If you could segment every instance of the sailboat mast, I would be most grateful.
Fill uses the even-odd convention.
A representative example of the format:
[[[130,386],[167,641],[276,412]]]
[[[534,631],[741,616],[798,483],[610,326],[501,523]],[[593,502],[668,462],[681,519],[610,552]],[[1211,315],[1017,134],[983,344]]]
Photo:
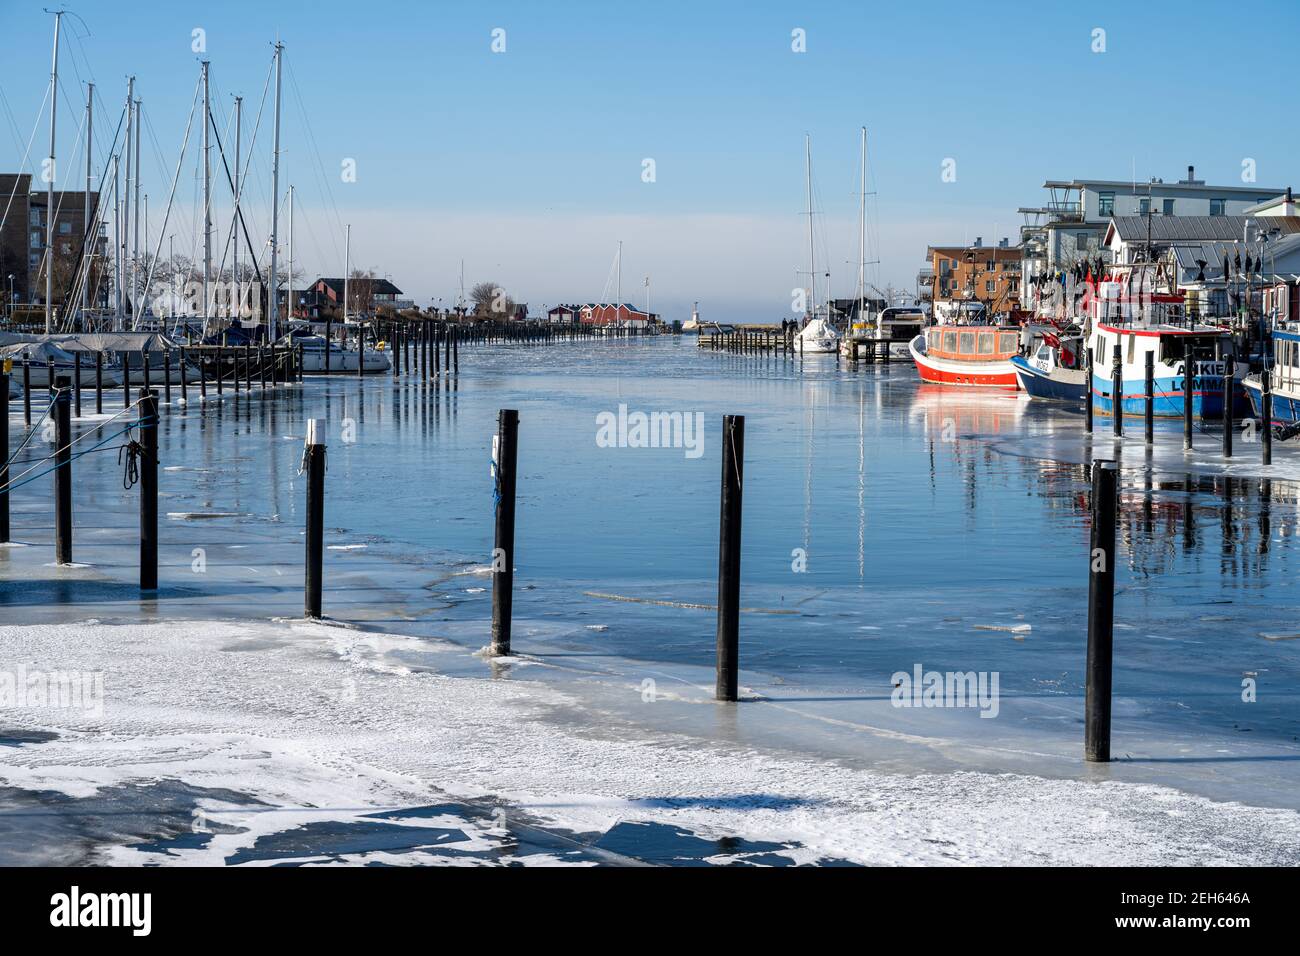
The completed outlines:
[[[52,59],[51,86],[50,143],[48,167],[45,171],[47,182],[46,235],[46,287],[44,317],[46,334],[50,334],[52,330],[53,273],[55,247],[54,243],[55,223],[54,185],[56,176],[56,127],[59,37],[62,11],[55,12],[54,41]]]
[[[289,227],[288,254],[287,294],[286,301],[286,323],[292,318],[294,306],[293,295],[294,249],[294,186],[290,184],[288,198]]]
[[[123,322],[122,272],[123,268],[122,255],[122,206],[119,187],[121,177],[119,159],[118,155],[113,155],[113,162],[114,256],[113,278],[114,292],[114,331],[121,331]]]
[[[236,313],[242,318],[243,311],[244,293],[239,266],[239,227],[241,184],[242,122],[242,97],[235,95],[235,139],[234,162],[234,208],[232,218],[232,233],[235,237],[232,252],[232,275],[237,296]]]
[[[283,44],[277,40],[275,47],[276,98],[275,99],[273,157],[271,261],[270,270],[270,287],[268,295],[270,318],[270,334],[273,341],[278,337],[278,229],[280,144],[282,73],[282,60]]]
[[[203,314],[205,325],[210,313],[209,285],[211,270],[211,208],[210,185],[211,175],[210,152],[210,128],[211,124],[209,86],[209,60],[202,63],[203,107],[203,231],[204,261],[202,289],[203,295]]]
[[[346,324],[348,319],[349,301],[350,250],[350,224],[347,224],[345,234],[345,256],[343,308],[344,334],[346,337]]]
[[[127,249],[130,233],[130,201],[134,120],[134,76],[129,76],[125,108],[125,130],[123,142],[123,150],[125,158],[122,179],[121,207],[118,212],[122,219],[121,226],[116,237],[119,245],[117,282],[122,288],[119,332],[125,324],[125,314],[131,303],[131,291],[126,287]]]
[[[622,241],[618,241],[618,249],[616,269],[617,278],[616,289],[615,318],[615,323],[619,320],[621,313],[621,271]]]
[[[811,154],[810,135],[806,133],[806,182],[808,213],[808,236],[810,261],[809,282],[809,316],[816,317],[815,263],[812,197],[811,166]]]
[[[858,320],[863,322],[863,313],[865,309],[865,219],[867,142],[865,125],[861,130],[861,185],[859,222],[860,244],[859,278],[858,282],[860,294]]]
[[[89,83],[87,87],[86,126],[86,186],[83,205],[83,235],[85,236],[82,253],[83,262],[80,301],[80,320],[84,331],[85,316],[88,306],[89,296],[91,251],[98,229],[92,229],[91,218],[90,196],[92,188],[92,148],[94,83]]]
[[[142,298],[139,282],[139,259],[141,176],[142,156],[140,146],[141,102],[138,98],[134,103],[135,115],[134,129],[135,141],[134,151],[135,161],[134,174],[135,174],[132,245],[131,271],[132,327],[138,327],[139,311],[138,304]]]

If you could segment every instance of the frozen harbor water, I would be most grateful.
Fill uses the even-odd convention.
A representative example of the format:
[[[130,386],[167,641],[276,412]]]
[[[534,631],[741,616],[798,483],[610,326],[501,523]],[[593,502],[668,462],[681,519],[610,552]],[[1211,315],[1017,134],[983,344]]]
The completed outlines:
[[[168,410],[162,423],[162,592],[143,602],[134,586],[136,491],[125,491],[115,453],[77,459],[76,568],[54,568],[49,487],[40,481],[13,492],[15,547],[0,548],[0,666],[104,672],[103,714],[0,705],[0,831],[10,859],[276,863],[299,862],[1272,862],[1299,862],[1300,638],[1294,590],[1300,451],[1279,445],[1267,472],[1250,444],[1225,468],[1212,433],[1184,456],[1178,423],[1163,424],[1154,450],[1133,436],[1116,445],[1102,421],[1089,444],[1077,413],[1022,398],[920,387],[910,367],[838,368],[831,356],[805,360],[698,353],[690,339],[467,351],[456,386],[336,378],[267,397],[236,395]],[[1116,622],[1114,764],[1081,763],[1087,519],[1085,462],[1116,455],[1124,468]],[[747,415],[741,706],[711,702],[721,414]],[[498,407],[521,410],[514,661],[481,657],[490,615],[491,439]],[[300,624],[304,482],[296,473],[308,417],[329,422],[325,608],[334,625]],[[598,446],[597,414],[628,409],[704,414],[704,451]],[[997,673],[1000,695],[994,720],[974,708],[895,708],[893,674],[923,670]]]

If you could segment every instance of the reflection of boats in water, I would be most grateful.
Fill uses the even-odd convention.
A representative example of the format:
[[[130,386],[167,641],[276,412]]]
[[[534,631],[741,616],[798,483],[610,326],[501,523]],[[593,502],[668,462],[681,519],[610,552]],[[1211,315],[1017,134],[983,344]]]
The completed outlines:
[[[917,387],[909,412],[909,422],[923,428],[931,439],[950,441],[963,434],[1002,434],[1016,429],[1028,403],[1018,394],[1001,391],[982,391],[953,389],[940,385],[923,383]]]
[[[916,336],[908,347],[923,381],[938,384],[1015,390],[1019,388],[1016,371],[1010,360],[1019,352],[1019,332],[1014,328],[986,325],[939,325],[931,328]]]

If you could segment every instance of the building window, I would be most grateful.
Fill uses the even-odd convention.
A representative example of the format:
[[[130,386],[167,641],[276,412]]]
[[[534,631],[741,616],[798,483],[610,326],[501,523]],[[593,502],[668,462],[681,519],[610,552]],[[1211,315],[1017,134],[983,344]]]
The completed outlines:
[[[1076,242],[1076,246],[1078,250],[1083,251],[1087,249],[1089,237],[1087,233],[1078,233],[1075,238]]]
[[[985,282],[985,293],[991,293],[994,291],[994,287],[995,283],[991,279]]]
[[[39,226],[41,223],[41,217],[40,210],[34,208],[29,211],[29,218],[30,224]]]
[[[40,230],[33,230],[31,233],[31,237],[30,244],[31,248],[38,249],[42,247],[41,234]]]
[[[1225,200],[1221,198],[1212,198],[1210,201],[1210,207],[1209,216],[1225,216]]]
[[[1112,191],[1098,192],[1098,211],[1100,216],[1109,217],[1114,214],[1114,207],[1115,193]]]
[[[58,232],[62,235],[67,235],[71,234],[71,223],[66,221],[58,223]]]
[[[1163,200],[1163,215],[1174,215],[1175,201],[1174,199],[1167,198]]]
[[[1139,201],[1139,214],[1143,216],[1149,215],[1151,211],[1151,199],[1143,197]]]

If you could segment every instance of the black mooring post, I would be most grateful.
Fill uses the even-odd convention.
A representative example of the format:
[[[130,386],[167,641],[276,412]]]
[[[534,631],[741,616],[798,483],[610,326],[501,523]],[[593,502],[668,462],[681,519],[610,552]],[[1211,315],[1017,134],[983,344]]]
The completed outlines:
[[[1271,369],[1265,368],[1261,373],[1261,419],[1260,423],[1262,450],[1262,464],[1271,466],[1272,450],[1272,412]]]
[[[744,416],[726,415],[723,420],[722,469],[720,508],[717,629],[716,634],[716,700],[735,702],[738,698],[738,641],[744,441]]]
[[[327,318],[325,331],[324,354],[324,373],[328,375],[331,370],[331,358],[332,324],[331,320]]]
[[[1184,449],[1190,451],[1193,447],[1193,424],[1195,381],[1195,363],[1190,344],[1185,348],[1183,390],[1184,405],[1183,414]]]
[[[75,417],[79,419],[82,417],[81,388],[80,380],[81,376],[81,352],[78,350],[73,353],[74,357],[73,387],[74,405],[74,411]]]
[[[164,400],[169,406],[172,400],[171,383],[171,351],[169,348],[164,350],[163,358],[164,386]]]
[[[10,542],[10,516],[8,484],[10,475],[8,466],[9,452],[9,396],[10,374],[7,368],[0,369],[0,543]]]
[[[215,363],[217,393],[219,396],[223,394],[224,380],[224,349],[220,346],[216,346],[216,365]]]
[[[516,482],[518,411],[513,409],[500,409],[495,452],[495,492],[496,499],[494,549],[492,557],[493,579],[491,656],[510,655],[516,499]]]
[[[95,356],[95,381],[96,403],[96,415],[102,415],[103,411],[103,355],[102,351],[96,351]]]
[[[244,368],[245,392],[251,394],[253,385],[252,364],[252,349],[251,340],[246,340],[243,351],[245,364]]]
[[[200,385],[200,397],[201,401],[205,401],[207,396],[207,375],[206,377],[207,363],[202,347],[200,347],[199,354],[198,367],[200,374],[199,387]]]
[[[453,330],[452,339],[453,374],[458,376],[459,372],[459,347],[460,333],[458,327]]]
[[[1094,363],[1094,348],[1090,347],[1085,350],[1087,378],[1087,385],[1085,395],[1085,432],[1089,434],[1093,433],[1094,405],[1093,385]]]
[[[1123,381],[1121,347],[1118,342],[1113,346],[1112,361],[1112,385],[1111,389],[1112,405],[1112,421],[1113,435],[1120,438],[1123,434]]]
[[[1085,702],[1085,757],[1087,761],[1105,762],[1110,760],[1115,549],[1118,471],[1115,461],[1094,460],[1092,470],[1092,523],[1090,540]]]
[[[159,406],[156,391],[146,387],[140,390],[140,403],[137,410],[141,459],[139,463],[140,507],[140,550],[139,565],[141,590],[156,590],[158,585],[158,439]]]
[[[323,549],[324,483],[326,465],[326,445],[322,442],[323,420],[309,420],[305,456],[307,479],[307,513],[305,591],[305,617],[319,619],[322,615],[322,571]]]
[[[179,360],[179,365],[180,387],[181,388],[180,399],[182,404],[188,404],[187,358],[187,350],[183,345],[180,349]]]
[[[364,325],[358,323],[357,331],[358,373],[358,381],[364,380],[364,352],[365,344]]]
[[[1152,444],[1154,437],[1154,351],[1149,351],[1145,353],[1144,366],[1144,383],[1145,405],[1144,412],[1145,438],[1146,444]]]
[[[142,366],[143,388],[147,390],[151,387],[151,366],[149,354],[147,350],[142,349]]]
[[[1225,350],[1223,357],[1224,371],[1222,379],[1222,399],[1223,407],[1222,411],[1223,429],[1222,454],[1226,458],[1231,458],[1233,454],[1233,396],[1235,380],[1233,354],[1231,350]]]
[[[24,407],[24,414],[25,426],[30,428],[31,424],[31,390],[30,363],[28,358],[24,358],[22,362]]]
[[[55,460],[54,481],[56,564],[65,565],[72,563],[72,527],[71,438],[70,414],[71,410],[71,380],[66,375],[55,378],[51,398],[54,408],[55,432]]]
[[[124,409],[129,408],[131,403],[130,380],[130,361],[128,352],[121,353],[122,359],[122,370],[123,380],[122,384],[123,404]]]

